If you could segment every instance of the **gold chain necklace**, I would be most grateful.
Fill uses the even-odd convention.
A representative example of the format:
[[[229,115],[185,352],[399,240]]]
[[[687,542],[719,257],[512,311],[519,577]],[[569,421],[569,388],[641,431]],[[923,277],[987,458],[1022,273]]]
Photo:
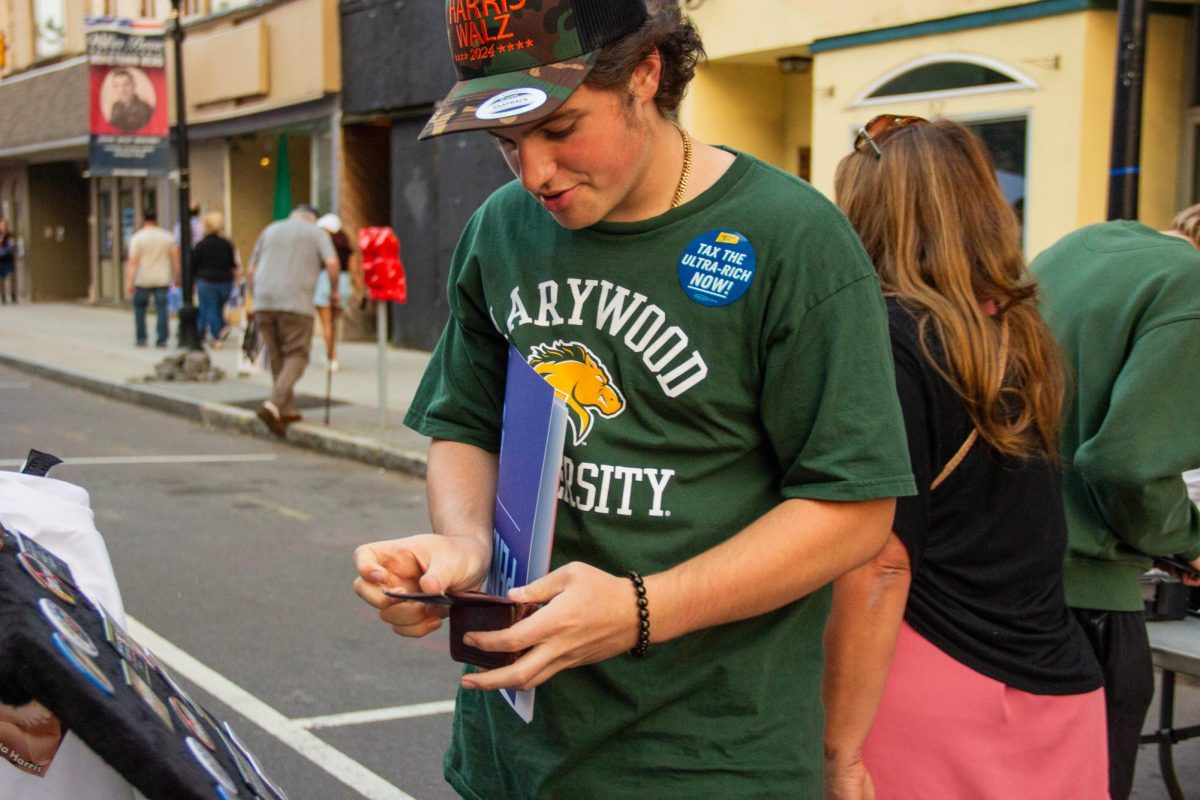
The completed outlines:
[[[670,208],[674,209],[682,203],[688,184],[692,168],[693,147],[691,136],[678,123],[672,122],[682,139],[684,151],[682,171],[671,204]]]

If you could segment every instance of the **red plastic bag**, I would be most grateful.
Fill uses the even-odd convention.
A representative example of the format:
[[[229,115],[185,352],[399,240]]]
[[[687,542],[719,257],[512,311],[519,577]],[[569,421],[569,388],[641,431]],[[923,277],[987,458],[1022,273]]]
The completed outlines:
[[[370,297],[375,300],[405,303],[407,299],[406,274],[399,255],[400,243],[394,231],[389,227],[362,227],[359,232],[359,247],[361,251],[364,279]]]

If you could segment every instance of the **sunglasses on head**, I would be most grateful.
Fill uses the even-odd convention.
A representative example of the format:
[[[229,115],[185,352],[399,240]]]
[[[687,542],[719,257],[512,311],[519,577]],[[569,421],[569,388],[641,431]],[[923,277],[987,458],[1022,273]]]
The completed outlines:
[[[871,151],[877,159],[882,159],[881,147],[894,132],[902,128],[917,125],[928,124],[928,120],[918,116],[886,114],[882,114],[875,117],[859,128],[853,149],[859,152]]]

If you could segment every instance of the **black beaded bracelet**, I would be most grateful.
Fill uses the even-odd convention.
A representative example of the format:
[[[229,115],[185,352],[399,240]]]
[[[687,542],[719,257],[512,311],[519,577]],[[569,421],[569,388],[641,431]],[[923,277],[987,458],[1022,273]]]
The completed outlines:
[[[629,653],[635,657],[641,657],[647,652],[650,642],[650,626],[648,604],[644,582],[642,577],[636,570],[628,570],[627,575],[633,583],[637,597],[638,613],[639,617],[638,640],[636,645]]]

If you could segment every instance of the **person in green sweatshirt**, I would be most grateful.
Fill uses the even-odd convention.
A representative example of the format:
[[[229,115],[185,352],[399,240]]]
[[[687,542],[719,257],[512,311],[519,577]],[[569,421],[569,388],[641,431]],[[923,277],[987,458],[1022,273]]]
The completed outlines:
[[[1070,540],[1064,571],[1067,600],[1085,629],[1105,673],[1109,734],[1110,791],[1113,800],[1125,800],[1131,792],[1140,729],[1154,692],[1151,660],[1138,577],[1151,566],[1151,556],[1181,556],[1200,569],[1200,510],[1190,502],[1181,474],[1200,465],[1200,329],[1200,252],[1185,239],[1160,233],[1135,221],[1111,221],[1071,233],[1035,259],[1031,266],[1043,291],[1042,312],[1062,347],[1071,372],[1060,442],[1064,470],[1063,488]]]

